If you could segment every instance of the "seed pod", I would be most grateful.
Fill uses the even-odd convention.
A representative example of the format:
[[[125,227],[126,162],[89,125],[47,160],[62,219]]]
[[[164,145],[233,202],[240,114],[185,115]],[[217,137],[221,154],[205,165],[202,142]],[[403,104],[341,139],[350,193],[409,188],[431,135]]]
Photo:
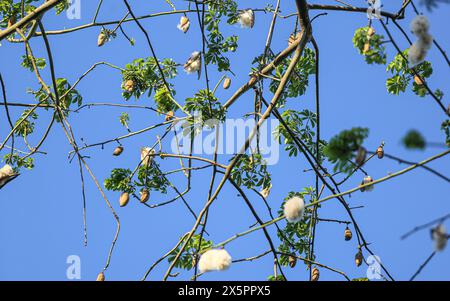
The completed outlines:
[[[144,189],[140,192],[141,196],[140,194],[140,199],[141,203],[146,203],[148,201],[149,197],[149,191],[147,189]]]
[[[423,81],[419,76],[415,75],[414,76],[414,81],[417,85],[421,86],[425,83]]]
[[[120,197],[119,201],[120,207],[123,207],[127,205],[129,201],[129,193],[127,192],[123,192]]]
[[[367,33],[368,36],[371,37],[375,34],[375,31],[373,27],[369,27]]]
[[[124,84],[124,89],[129,92],[133,92],[135,88],[135,84],[133,80],[127,80]]]
[[[361,266],[361,265],[363,261],[363,255],[360,249],[356,254],[355,257],[355,262],[357,267]]]
[[[295,267],[297,261],[296,257],[291,255],[290,257],[289,255],[289,259],[288,257],[290,267],[293,268]]]
[[[140,155],[142,165],[146,167],[150,166],[152,161],[153,161],[153,156],[151,155],[155,153],[154,149],[153,149],[149,147],[143,147],[140,152],[141,156]]]
[[[364,45],[363,52],[363,54],[366,54],[370,49],[370,44],[368,40]]]
[[[7,27],[9,27],[13,26],[16,22],[16,17],[17,16],[13,15],[9,18],[8,22]]]
[[[269,195],[272,187],[272,184],[269,185],[269,186],[265,188],[260,192],[262,196],[266,199]]]
[[[320,273],[318,268],[316,267],[314,267],[312,271],[311,281],[318,281],[320,276]]]
[[[224,80],[223,85],[223,87],[225,90],[229,88],[231,84],[231,79],[228,77],[227,76]]]
[[[166,122],[171,120],[171,118],[172,120],[174,116],[174,112],[173,111],[169,111],[165,117],[165,120]]]
[[[366,149],[363,147],[359,147],[355,160],[355,161],[358,166],[362,166],[365,162],[367,153]]]
[[[184,16],[182,16],[178,25],[176,27],[184,33],[186,33],[189,29],[190,25],[190,21],[188,17]]]
[[[382,159],[384,156],[384,151],[383,146],[382,148],[381,146],[377,148],[376,153],[379,159]]]
[[[98,47],[104,46],[103,45],[106,43],[107,39],[106,33],[105,35],[102,31],[98,36],[98,39],[97,43]]]
[[[120,146],[116,147],[113,153],[114,156],[118,156],[122,154],[120,153],[122,153],[124,149],[123,146]]]
[[[291,34],[288,40],[288,46],[290,46],[300,39],[300,33],[295,33],[297,34],[292,33],[294,34]]]
[[[97,277],[96,281],[105,281],[105,276],[103,272],[100,272]]]
[[[350,241],[352,237],[352,233],[350,229],[347,227],[345,230],[344,236],[346,241]]]

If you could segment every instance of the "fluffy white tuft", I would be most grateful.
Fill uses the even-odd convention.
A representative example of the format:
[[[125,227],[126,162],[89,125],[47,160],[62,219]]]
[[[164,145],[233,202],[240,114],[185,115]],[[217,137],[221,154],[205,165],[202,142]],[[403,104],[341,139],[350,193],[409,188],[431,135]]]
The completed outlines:
[[[424,35],[428,34],[428,33],[430,26],[429,21],[427,17],[422,15],[419,15],[411,22],[410,27],[412,32],[419,38],[423,36]]]
[[[436,227],[436,228],[432,230],[432,236],[435,243],[435,249],[439,251],[442,251],[446,247],[448,239],[448,234],[447,234],[445,226],[442,224],[441,224]]]
[[[212,271],[220,271],[225,270],[229,268],[232,262],[232,258],[226,250],[222,249],[211,249],[202,254],[199,261],[198,267],[202,273]]]
[[[201,66],[201,59],[200,52],[196,51],[192,53],[190,58],[188,60],[184,66],[184,70],[189,74],[192,73],[197,72],[200,70]]]
[[[414,66],[424,61],[427,54],[427,49],[423,43],[422,44],[421,40],[417,40],[409,49],[408,54],[408,60],[410,64],[410,65]]]
[[[150,156],[156,152],[151,148],[149,147],[144,147],[142,148],[141,149],[141,157],[142,165],[147,166],[149,166],[151,163],[153,159],[153,156]]]
[[[300,221],[303,217],[304,210],[305,206],[304,200],[300,197],[299,196],[295,196],[286,201],[284,205],[284,214],[288,222],[292,223],[296,223]]]
[[[15,173],[12,167],[8,164],[7,164],[0,168],[0,179],[8,177],[14,175]]]
[[[254,24],[254,14],[253,10],[249,9],[245,10],[243,10],[239,15],[239,22],[243,28],[253,28]]]

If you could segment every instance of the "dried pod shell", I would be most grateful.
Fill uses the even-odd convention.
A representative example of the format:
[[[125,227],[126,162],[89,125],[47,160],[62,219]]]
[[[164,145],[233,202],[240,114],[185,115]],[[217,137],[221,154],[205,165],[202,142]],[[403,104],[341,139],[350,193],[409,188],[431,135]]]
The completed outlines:
[[[140,193],[140,199],[141,203],[146,203],[148,201],[149,197],[149,191],[147,189],[143,189]]]
[[[414,81],[417,85],[421,86],[425,83],[423,81],[419,76],[415,75],[414,76]]]
[[[228,77],[227,76],[224,80],[223,85],[223,87],[225,90],[229,88],[231,84],[231,79]]]
[[[135,84],[133,80],[127,80],[124,84],[124,89],[129,92],[133,92],[135,87]]]
[[[129,201],[129,193],[127,192],[123,192],[120,196],[119,203],[121,208],[122,207],[123,207],[127,205]]]
[[[190,25],[190,21],[188,17],[184,16],[182,16],[178,25],[176,27],[184,33],[186,33],[189,29]]]
[[[364,45],[363,52],[363,54],[366,54],[370,49],[370,44],[368,40]]]
[[[355,161],[358,166],[362,166],[365,162],[367,153],[366,149],[364,147],[360,147],[358,150],[355,160]]]
[[[102,32],[98,35],[98,39],[97,43],[98,47],[99,47],[103,46],[106,42],[107,40],[107,36]]]
[[[13,26],[16,22],[16,16],[14,15],[10,17],[8,21],[7,27],[9,27]]]
[[[350,241],[352,237],[352,233],[350,229],[348,227],[345,229],[344,236],[346,241]]]
[[[376,153],[379,159],[382,159],[384,156],[384,151],[383,147],[378,147],[376,151]]]
[[[373,27],[369,27],[367,33],[368,36],[370,37],[374,35],[375,33],[375,29]]]
[[[355,257],[355,262],[357,267],[361,266],[361,265],[363,261],[363,255],[360,249],[356,254]]]
[[[170,111],[166,114],[165,119],[166,122],[171,120],[171,118],[172,120],[174,116],[174,112],[172,111]]]
[[[100,272],[97,277],[96,281],[105,281],[105,276],[103,272]]]
[[[311,281],[318,281],[320,276],[320,273],[318,268],[314,267],[312,271]]]
[[[290,46],[300,39],[300,34],[299,32],[295,34],[294,33],[290,35],[290,36],[288,40],[288,46]]]
[[[113,153],[114,156],[118,156],[122,154],[120,153],[122,153],[124,149],[123,146],[120,146],[116,147]]]
[[[292,268],[294,268],[296,264],[297,260],[296,257],[291,255],[291,257],[290,255],[288,259],[289,263],[289,266]]]

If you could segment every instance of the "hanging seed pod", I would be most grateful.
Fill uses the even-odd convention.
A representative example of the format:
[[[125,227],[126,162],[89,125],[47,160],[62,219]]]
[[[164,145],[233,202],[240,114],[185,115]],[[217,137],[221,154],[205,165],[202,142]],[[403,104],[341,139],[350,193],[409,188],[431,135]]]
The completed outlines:
[[[122,154],[120,153],[122,153],[124,149],[123,146],[120,146],[116,147],[113,153],[114,156],[118,156]]]
[[[382,159],[384,156],[384,151],[383,146],[382,148],[381,146],[377,148],[376,153],[379,159]]]
[[[143,189],[140,193],[140,202],[142,203],[146,203],[148,201],[149,197],[149,191],[147,189]]]
[[[414,75],[414,81],[417,85],[422,86],[424,83],[420,77],[416,75]]]
[[[431,230],[432,238],[433,239],[435,244],[435,250],[440,251],[444,250],[447,244],[449,237],[446,230],[445,226],[442,224],[440,224]]]
[[[367,54],[365,53],[369,52],[370,48],[370,42],[368,41],[364,44],[363,53],[363,54]]]
[[[178,25],[176,27],[184,33],[186,33],[189,29],[190,25],[190,21],[188,17],[184,16],[182,16]]]
[[[231,79],[228,77],[227,76],[224,80],[223,85],[223,87],[225,90],[229,88],[231,84]]]
[[[296,264],[297,260],[296,257],[291,255],[291,257],[290,255],[288,259],[289,263],[289,266],[292,268],[294,268]]]
[[[369,27],[367,33],[368,36],[371,37],[375,34],[375,29],[373,27]]]
[[[107,39],[107,35],[102,32],[98,35],[98,39],[97,43],[98,47],[101,47],[102,46],[106,43]]]
[[[316,267],[314,267],[312,271],[311,281],[318,281],[320,276],[320,273],[318,268]]]
[[[372,182],[374,181],[371,176],[367,175],[367,177],[366,175],[361,183],[361,186]],[[371,186],[361,187],[360,190],[361,192],[368,191],[372,191],[374,187],[373,185],[369,185]]]
[[[122,207],[123,207],[127,205],[129,201],[129,193],[127,192],[123,192],[120,196],[119,203],[121,208]]]
[[[352,238],[352,234],[351,230],[347,227],[345,230],[344,235],[346,241],[350,241]]]
[[[360,249],[356,254],[355,257],[355,262],[357,267],[361,266],[361,265],[363,261],[363,255]]]
[[[261,192],[260,192],[262,196],[266,199],[269,195],[272,187],[272,184],[270,184],[269,187],[264,188]]]
[[[7,27],[9,27],[13,26],[16,22],[16,17],[17,16],[13,15],[9,18],[8,22]]]
[[[124,86],[123,86],[126,91],[130,92],[130,93],[134,91],[135,87],[135,84],[133,80],[127,80],[124,84]]]
[[[103,272],[100,272],[97,277],[96,281],[105,281],[105,276]]]
[[[173,111],[169,111],[165,117],[165,120],[166,122],[172,120],[174,116],[174,112]]]
[[[359,147],[355,160],[355,161],[358,166],[362,166],[365,162],[367,153],[366,149],[363,147]]]
[[[297,33],[292,33],[289,38],[288,41],[288,46],[290,46],[300,39],[300,34],[299,32]]]

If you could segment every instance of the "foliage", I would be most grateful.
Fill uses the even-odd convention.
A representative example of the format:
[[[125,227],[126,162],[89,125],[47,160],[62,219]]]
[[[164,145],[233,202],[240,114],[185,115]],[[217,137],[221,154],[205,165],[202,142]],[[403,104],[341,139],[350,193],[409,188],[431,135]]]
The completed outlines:
[[[365,26],[356,30],[352,42],[353,40],[354,47],[358,49],[359,53],[365,56],[365,61],[369,64],[386,64],[386,55],[385,48],[382,44],[384,37],[375,33],[370,37],[368,34],[369,27]],[[367,42],[371,46],[367,51],[363,51]]]
[[[200,114],[200,121],[202,126],[212,127],[218,123],[216,122],[223,122],[225,119],[226,110],[225,109],[211,91],[206,89],[198,91],[192,98],[186,98],[184,109],[192,114],[196,112]]]
[[[194,254],[197,254],[198,249],[198,254],[202,254],[213,246],[212,241],[206,239],[203,237],[200,241],[201,235],[197,234],[191,237],[186,246],[185,251],[180,257],[178,261],[176,262],[175,267],[187,270],[190,270],[196,266],[197,260],[194,260],[195,256]],[[180,247],[178,247],[169,254],[168,259],[169,264],[173,261],[177,254],[180,250]],[[185,236],[182,240],[183,244],[186,240]]]
[[[267,170],[267,166],[262,158],[261,154],[250,154],[252,155],[243,154],[238,161],[234,167],[231,172],[231,177],[239,186],[243,185],[249,189],[260,187],[264,188],[268,188],[270,186],[271,178],[270,174]]]
[[[14,127],[17,127],[15,131],[15,135],[19,136],[26,137],[34,132],[35,124],[35,122],[31,120],[36,120],[38,117],[37,113],[34,112],[30,113],[31,110],[25,110],[21,115],[19,119],[16,122]]]
[[[21,66],[28,69],[32,72],[34,72],[34,70],[32,60],[34,59],[36,66],[39,69],[44,69],[46,65],[46,60],[43,58],[35,58],[30,55],[23,55],[22,57],[22,61]]]
[[[0,3],[0,28],[6,28],[8,25],[8,21],[11,19],[17,20],[21,14],[22,9],[22,5],[21,1],[15,2],[12,0],[2,0]],[[35,9],[35,6],[31,4],[40,0],[24,0],[24,10],[25,14],[29,13]]]
[[[347,173],[353,170],[354,166],[351,162],[354,156],[354,152],[364,143],[364,139],[368,137],[369,131],[367,128],[356,127],[349,130],[345,130],[341,132],[337,135],[332,138],[324,149],[324,155],[327,156],[329,161],[335,164],[334,171],[337,171]]]
[[[423,137],[421,133],[415,130],[410,130],[404,137],[402,140],[404,146],[409,149],[418,149],[423,150],[426,146],[426,142],[424,137]]]
[[[34,167],[34,159],[31,157],[22,157],[16,153],[8,153],[3,157],[3,161],[4,161],[13,166],[16,173],[20,170],[19,169],[23,167],[27,169],[33,169]]]
[[[111,176],[104,181],[104,185],[107,190],[111,190],[116,191],[134,193],[135,189],[131,184],[131,179],[130,179],[132,172],[130,169],[116,168],[111,171]]]
[[[446,136],[446,145],[450,147],[450,119],[447,119],[442,123],[441,128],[444,132]]]
[[[123,126],[128,129],[129,127],[130,118],[128,113],[123,112],[123,114],[122,112],[119,118],[119,121],[122,125]]]

